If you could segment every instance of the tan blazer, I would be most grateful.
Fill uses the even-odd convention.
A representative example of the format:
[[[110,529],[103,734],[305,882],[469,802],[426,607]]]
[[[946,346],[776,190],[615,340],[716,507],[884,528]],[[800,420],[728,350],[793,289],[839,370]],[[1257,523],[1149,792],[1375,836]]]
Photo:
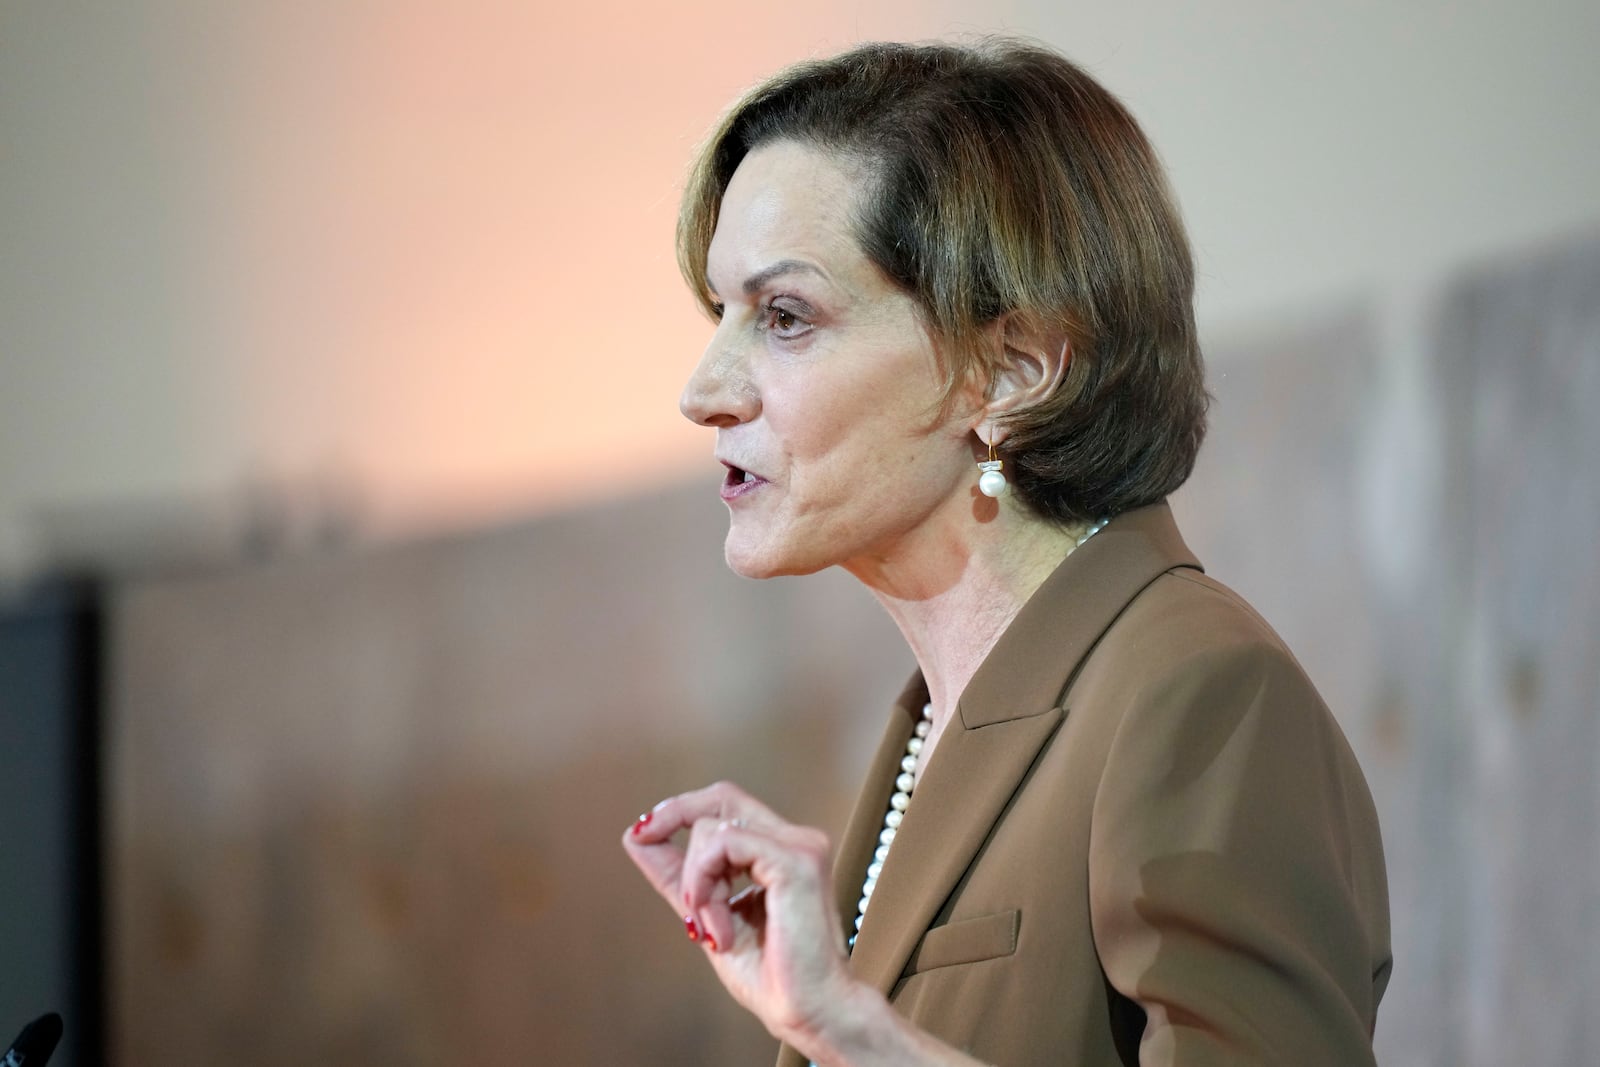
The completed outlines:
[[[971,681],[923,774],[880,878],[851,960],[855,971],[919,1026],[996,1067],[1231,1064],[1354,1065],[1373,1063],[1370,1035],[1391,962],[1385,875],[1377,819],[1366,783],[1336,722],[1280,639],[1237,595],[1203,575],[1163,503],[1122,515],[1069,557],[1028,602]],[[836,856],[837,906],[850,923],[908,737],[926,696],[919,677],[900,699]],[[784,1046],[778,1067],[804,1067],[805,1058]]]

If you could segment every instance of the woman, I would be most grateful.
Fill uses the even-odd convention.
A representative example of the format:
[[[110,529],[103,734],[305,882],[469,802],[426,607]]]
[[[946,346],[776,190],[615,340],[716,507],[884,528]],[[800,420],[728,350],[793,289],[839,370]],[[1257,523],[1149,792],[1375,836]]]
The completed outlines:
[[[715,430],[730,523],[725,556],[735,572],[756,578],[842,566],[870,588],[898,623],[921,667],[896,709],[836,856],[822,832],[794,825],[726,782],[660,802],[623,836],[627,853],[677,913],[730,993],[784,1043],[779,1064],[1354,1064],[1372,1061],[1371,1029],[1389,968],[1386,890],[1375,812],[1358,767],[1335,723],[1283,643],[1236,595],[1202,574],[1163,502],[1189,475],[1205,426],[1188,244],[1152,149],[1121,104],[1061,56],[1011,41],[977,47],[873,45],[784,72],[743,99],[712,136],[692,175],[680,220],[680,265],[717,328],[681,399],[685,416]]]

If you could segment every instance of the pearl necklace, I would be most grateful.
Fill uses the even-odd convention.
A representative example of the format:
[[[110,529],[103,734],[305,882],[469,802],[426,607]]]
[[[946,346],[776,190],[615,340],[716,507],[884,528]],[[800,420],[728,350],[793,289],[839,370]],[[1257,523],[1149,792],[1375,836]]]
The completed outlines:
[[[921,753],[932,726],[932,703],[926,703],[907,745],[895,783],[896,790],[891,797],[873,858],[867,869],[852,932],[847,941],[848,948],[853,949],[878,880],[898,830],[910,803]],[[1073,552],[1103,528],[1109,520],[1101,519],[1089,527],[1075,542]]]
[[[916,723],[913,734],[907,743],[906,752],[900,763],[901,771],[896,779],[896,790],[892,795],[872,861],[868,866],[854,924],[855,930],[848,939],[848,947],[853,948],[878,879],[913,792],[919,756],[932,725],[932,703],[923,706],[921,719]]]

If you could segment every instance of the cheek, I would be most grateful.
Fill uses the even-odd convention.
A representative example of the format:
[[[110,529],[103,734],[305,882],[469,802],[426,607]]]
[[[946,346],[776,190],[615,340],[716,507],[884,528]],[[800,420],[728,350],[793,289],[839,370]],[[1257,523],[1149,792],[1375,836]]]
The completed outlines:
[[[941,390],[926,354],[887,344],[819,354],[817,362],[789,368],[793,374],[778,374],[765,383],[763,406],[797,483],[860,476],[873,480],[887,470],[897,477],[928,477],[949,464],[952,455],[961,453],[961,430],[939,420],[937,413]]]
[[[857,383],[846,382],[831,386],[809,382],[773,398],[770,393],[764,401],[765,410],[783,449],[792,463],[805,463],[843,458],[843,454],[870,445],[871,440],[884,436],[883,415],[861,400],[867,395]]]

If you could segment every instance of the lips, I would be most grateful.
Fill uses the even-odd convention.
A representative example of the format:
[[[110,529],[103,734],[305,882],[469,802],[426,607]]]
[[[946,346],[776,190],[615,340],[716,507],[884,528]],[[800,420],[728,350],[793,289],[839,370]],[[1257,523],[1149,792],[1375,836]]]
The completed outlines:
[[[743,496],[767,484],[767,481],[758,475],[729,461],[723,460],[723,464],[727,469],[726,475],[721,487],[721,497],[727,501]]]

